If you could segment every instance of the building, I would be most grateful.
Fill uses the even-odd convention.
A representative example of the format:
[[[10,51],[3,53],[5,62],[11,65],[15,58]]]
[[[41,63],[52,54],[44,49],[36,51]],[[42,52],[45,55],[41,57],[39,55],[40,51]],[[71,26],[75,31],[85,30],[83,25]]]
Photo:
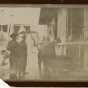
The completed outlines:
[[[47,25],[48,33],[51,34],[55,39],[57,36],[57,9],[56,8],[52,8],[46,9],[48,8],[42,8],[40,13],[40,17],[39,24],[42,25]]]
[[[63,51],[64,55],[71,57],[75,59],[75,63],[78,64],[75,66],[78,66],[82,68],[83,66],[83,68],[87,68],[88,67],[88,63],[86,62],[88,62],[87,57],[88,57],[87,53],[88,52],[85,48],[85,41],[87,41],[88,39],[88,8],[69,8],[60,7],[56,8],[41,8],[40,17],[40,19],[39,24],[44,25],[46,24],[48,29],[48,33],[50,34],[56,39],[60,38],[62,42],[61,44],[58,44],[61,48],[62,46],[61,50]],[[85,53],[86,51],[86,54],[83,53]]]
[[[41,11],[40,15],[40,19],[39,23],[43,25],[45,25],[45,23],[48,27],[49,32],[51,29],[51,32],[54,36],[56,38],[60,37],[62,41],[62,42],[67,41],[68,41],[68,40],[70,36],[72,41],[76,41],[77,39],[77,41],[83,39],[81,38],[82,34],[82,31],[84,30],[82,30],[84,26],[84,8],[42,8]]]

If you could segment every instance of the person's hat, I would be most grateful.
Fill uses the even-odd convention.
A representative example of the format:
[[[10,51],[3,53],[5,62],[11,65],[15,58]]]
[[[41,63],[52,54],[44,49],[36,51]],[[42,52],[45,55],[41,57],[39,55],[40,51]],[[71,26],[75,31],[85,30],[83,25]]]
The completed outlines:
[[[22,25],[20,29],[18,32],[18,35],[20,33],[24,33],[26,31],[24,27]]]

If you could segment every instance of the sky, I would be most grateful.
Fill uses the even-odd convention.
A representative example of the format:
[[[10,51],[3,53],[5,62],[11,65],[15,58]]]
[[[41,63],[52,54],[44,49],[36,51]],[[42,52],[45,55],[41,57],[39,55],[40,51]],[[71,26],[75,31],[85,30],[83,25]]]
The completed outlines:
[[[8,24],[11,23],[12,24],[16,23],[17,24],[30,24],[34,25],[38,24],[40,12],[40,8],[24,7],[15,7],[17,8],[13,7],[8,8],[10,7],[0,7],[0,24],[6,24],[4,23]]]

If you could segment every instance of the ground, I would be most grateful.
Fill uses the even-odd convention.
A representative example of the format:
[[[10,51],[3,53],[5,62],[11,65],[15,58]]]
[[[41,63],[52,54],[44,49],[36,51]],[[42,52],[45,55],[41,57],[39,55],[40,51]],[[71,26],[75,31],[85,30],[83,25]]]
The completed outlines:
[[[41,62],[42,63],[41,67],[42,67],[41,73],[38,67],[38,59],[37,54],[34,54],[30,57],[32,58],[30,62],[30,64],[26,64],[30,67],[28,72],[26,73],[25,74],[25,78],[22,80],[36,80],[34,79],[41,80],[88,80],[88,70],[86,70],[82,67],[79,65],[78,66],[77,59],[75,58],[73,58],[65,56],[57,56],[56,58],[48,57]],[[9,79],[9,72],[10,74],[9,65],[9,57],[6,61],[7,64],[3,65],[1,64],[2,58],[0,54],[0,78],[5,79],[5,80]]]
[[[44,64],[45,64],[45,65],[42,70],[42,72],[43,73],[39,74],[39,69],[37,73],[36,69],[34,72],[33,70],[33,74],[30,70],[31,74],[30,73],[26,73],[25,75],[25,79],[23,80],[36,80],[34,79],[41,80],[88,80],[88,72],[82,69],[74,69],[75,66],[72,67],[72,64],[70,60],[66,60],[68,61],[68,63],[63,59],[60,58],[62,57],[59,58],[55,60],[48,59]],[[9,77],[9,71],[10,73],[9,69],[9,65],[4,65],[6,66],[0,66],[0,77],[3,79],[8,79]],[[37,75],[34,75],[35,74]]]

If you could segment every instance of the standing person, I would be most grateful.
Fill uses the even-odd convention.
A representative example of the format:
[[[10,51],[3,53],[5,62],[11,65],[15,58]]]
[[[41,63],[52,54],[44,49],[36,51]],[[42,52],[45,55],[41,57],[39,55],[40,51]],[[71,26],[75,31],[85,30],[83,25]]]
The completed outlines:
[[[32,77],[35,79],[39,79],[40,77],[38,63],[38,36],[36,32],[32,32],[33,45],[32,56]]]
[[[29,74],[31,70],[32,62],[31,64],[32,55],[33,45],[33,41],[31,36],[30,29],[27,29],[26,32],[26,39],[27,51],[27,65],[26,70],[27,74]]]
[[[12,40],[10,41],[9,42],[7,48],[8,52],[9,50],[9,55],[10,69],[10,79],[13,80],[17,80],[16,71],[16,64],[17,60],[16,62],[16,56],[14,52],[15,51],[16,41],[16,34],[13,33],[11,36]]]
[[[55,54],[56,56],[55,52],[55,48],[54,47],[55,43],[54,38],[49,36],[50,37],[45,37],[45,40],[40,44],[39,48],[38,59],[38,63],[41,76],[43,76],[43,74],[45,79],[45,74],[46,72],[47,74],[47,70],[46,70],[48,67],[50,63],[48,65],[48,62],[55,58]]]
[[[35,79],[37,77],[38,71],[37,66],[38,68],[37,64],[38,66],[37,59],[37,48],[35,46],[33,35],[30,31],[30,29],[27,29],[26,33],[26,37],[27,51],[27,66],[26,70],[28,77],[29,75],[31,79]]]
[[[23,78],[25,74],[26,67],[27,61],[27,47],[25,41],[25,36],[24,32],[22,32],[18,34],[16,38],[17,46],[15,47],[15,51],[17,60],[17,64],[15,65],[17,65],[17,69],[16,69],[18,73],[17,72],[18,78]]]
[[[18,33],[20,34],[17,34],[13,40],[9,42],[7,50],[8,49],[10,52],[10,66],[11,72],[10,77],[13,81],[15,77],[15,81],[16,80],[19,78],[23,78],[25,70],[26,64],[26,60],[27,54],[26,56],[27,52],[26,53],[27,49],[26,51],[26,45],[23,37],[23,33]]]

